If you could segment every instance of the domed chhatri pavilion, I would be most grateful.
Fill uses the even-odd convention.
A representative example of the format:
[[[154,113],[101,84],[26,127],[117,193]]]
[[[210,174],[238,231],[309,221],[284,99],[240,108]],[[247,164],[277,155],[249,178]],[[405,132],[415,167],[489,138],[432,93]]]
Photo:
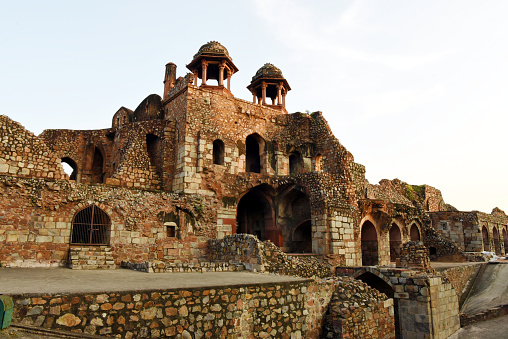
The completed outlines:
[[[336,265],[350,266],[395,264],[400,256],[400,245],[410,240],[423,241],[437,257],[467,252],[479,252],[486,248],[502,254],[508,245],[507,222],[503,211],[498,211],[493,215],[478,214],[474,217],[457,217],[457,220],[474,220],[451,231],[446,222],[456,213],[445,204],[439,191],[429,186],[412,186],[398,180],[372,185],[365,179],[365,170],[334,136],[321,112],[288,114],[285,107],[286,97],[291,88],[280,69],[268,62],[258,69],[247,89],[253,94],[252,102],[235,98],[230,86],[232,76],[239,71],[226,48],[215,40],[201,46],[187,66],[190,73],[177,78],[177,66],[171,62],[166,65],[163,94],[150,94],[133,110],[123,106],[113,115],[112,127],[99,130],[46,130],[37,138],[7,118],[2,120],[4,137],[14,146],[0,156],[0,174],[23,179],[57,180],[46,195],[34,187],[33,196],[21,194],[2,200],[3,210],[25,209],[28,219],[14,215],[8,219],[12,229],[0,234],[0,263],[11,266],[38,265],[62,265],[69,261],[69,253],[80,253],[83,246],[93,245],[97,251],[104,246],[110,249],[109,265],[156,260],[172,263],[196,263],[207,254],[207,241],[239,233],[255,235],[260,241],[269,240],[285,253],[307,253],[326,257]],[[452,246],[439,235],[426,231],[431,224],[457,245]],[[73,168],[71,175],[63,174],[61,162]]]

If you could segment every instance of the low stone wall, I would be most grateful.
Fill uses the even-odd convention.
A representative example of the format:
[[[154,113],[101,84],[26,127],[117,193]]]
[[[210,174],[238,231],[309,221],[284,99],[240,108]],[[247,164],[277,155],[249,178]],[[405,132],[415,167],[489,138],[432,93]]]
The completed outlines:
[[[445,278],[432,271],[428,272],[417,270],[382,267],[336,267],[336,275],[350,275],[365,282],[371,286],[382,289],[387,294],[393,295],[394,305],[394,314],[398,321],[398,332],[402,338],[447,338],[460,328],[458,299],[452,284]]]
[[[130,263],[122,262],[121,267],[150,273],[193,273],[216,272],[226,272],[241,271],[245,270],[244,266],[241,264],[217,263],[213,262],[185,263],[169,263],[161,261],[153,261],[155,262],[135,263]]]
[[[150,337],[211,338],[319,338],[324,316],[337,282],[331,279],[317,282],[309,281],[284,283],[168,290],[164,291],[144,291],[74,294],[12,295],[15,302],[13,323],[17,324],[64,330],[97,335],[118,336],[129,339]]]
[[[281,251],[280,248],[269,241],[261,242],[256,236],[248,234],[236,234],[222,238],[209,240],[209,257],[211,261],[238,265],[243,264],[246,269],[252,271],[266,272],[287,275],[293,275],[303,277],[314,277],[321,278],[331,276],[331,266],[324,261],[312,256],[307,257],[303,256],[290,256]]]
[[[430,255],[430,259],[433,261],[445,261],[462,262],[466,262],[468,259],[461,249],[457,245],[451,241],[447,239],[440,233],[432,227],[425,227],[425,246],[429,249]]]
[[[395,338],[395,329],[393,299],[389,298],[375,289],[370,287],[366,284],[353,279],[344,277],[334,293],[331,300],[328,313],[325,319],[323,338],[362,338],[366,339],[371,338]]]
[[[451,283],[454,288],[459,299],[461,299],[462,295],[465,291],[468,285],[468,283],[472,275],[475,271],[475,269],[480,267],[480,265],[469,265],[465,266],[460,266],[451,268],[444,270],[440,273],[445,276],[447,280]]]
[[[460,315],[460,323],[461,327],[464,327],[474,323],[485,321],[506,315],[508,314],[508,304],[505,304],[477,313],[471,315],[463,314]]]
[[[405,268],[413,268],[428,271],[431,269],[430,262],[428,255],[427,249],[422,242],[416,241],[409,241],[401,245],[401,252],[400,261],[397,266]]]

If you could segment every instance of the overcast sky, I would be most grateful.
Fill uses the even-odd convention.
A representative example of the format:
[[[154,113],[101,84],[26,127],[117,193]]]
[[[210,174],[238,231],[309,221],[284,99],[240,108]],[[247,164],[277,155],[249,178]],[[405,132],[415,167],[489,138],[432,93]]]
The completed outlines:
[[[302,0],[194,1],[14,1],[0,0],[0,113],[9,116],[37,135],[45,129],[98,129],[110,127],[113,114],[122,106],[134,109],[148,95],[154,93],[162,95],[164,66],[169,61],[178,65],[177,76],[185,76],[187,65],[202,44],[215,39],[226,47],[239,70],[232,78],[232,91],[235,96],[250,101],[252,97],[246,88],[258,68],[268,61],[280,68],[292,88],[285,99],[289,112],[322,111],[340,142],[354,155],[355,161],[366,166],[368,181],[375,183],[384,178],[398,178],[414,185],[427,184],[440,189],[446,202],[462,210],[478,210],[490,213],[496,206],[508,212],[508,154],[507,150],[508,94],[508,1],[308,1]]]

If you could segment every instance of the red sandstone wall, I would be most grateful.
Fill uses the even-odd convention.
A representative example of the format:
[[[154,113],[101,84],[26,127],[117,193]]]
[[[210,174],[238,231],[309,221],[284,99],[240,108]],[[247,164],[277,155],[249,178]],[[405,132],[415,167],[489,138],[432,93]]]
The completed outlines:
[[[123,188],[114,188],[103,185],[92,186],[65,181],[50,182],[26,179],[17,179],[0,176],[0,191],[3,198],[0,202],[1,227],[0,232],[0,262],[4,266],[53,266],[66,264],[71,234],[73,216],[81,209],[94,204],[102,209],[108,214],[112,221],[110,245],[116,265],[123,261],[139,262],[158,259],[168,262],[196,262],[206,254],[206,240],[216,236],[216,230],[213,225],[216,217],[216,201],[194,197],[180,197],[172,194],[130,190]],[[170,237],[167,232],[167,224],[175,225],[177,231],[174,237]]]

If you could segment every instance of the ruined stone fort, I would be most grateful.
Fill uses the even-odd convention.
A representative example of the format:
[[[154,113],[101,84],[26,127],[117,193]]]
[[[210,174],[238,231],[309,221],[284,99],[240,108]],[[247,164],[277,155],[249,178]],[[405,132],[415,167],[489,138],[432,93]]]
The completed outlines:
[[[367,338],[446,338],[460,327],[458,305],[472,267],[438,274],[430,268],[429,261],[478,261],[483,250],[503,254],[508,246],[508,217],[497,207],[490,213],[459,211],[444,202],[439,190],[427,185],[411,185],[397,179],[371,184],[365,179],[365,167],[355,162],[352,154],[335,138],[322,112],[288,113],[285,106],[292,88],[280,69],[266,62],[245,86],[252,94],[252,100],[237,99],[229,88],[238,69],[226,48],[216,41],[202,45],[186,66],[189,72],[178,78],[175,63],[165,65],[162,96],[150,93],[134,110],[122,106],[112,116],[112,125],[100,130],[46,130],[37,136],[6,116],[0,116],[0,263],[2,267],[69,267],[73,269],[134,269],[152,273],[163,272],[251,271],[309,277],[305,282],[215,289],[221,308],[197,309],[166,304],[176,296],[191,304],[203,303],[203,290],[153,292],[146,297],[152,304],[127,308],[134,294],[71,296],[34,296],[15,298],[17,320],[31,325],[70,329],[76,332],[126,337],[161,337],[188,334],[193,338],[340,338],[344,337]],[[94,313],[111,312],[112,322],[93,324]],[[93,308],[108,303],[108,298],[118,300],[119,308]],[[124,323],[137,309],[137,322]],[[63,162],[72,167],[72,174],[64,173]],[[160,305],[153,314],[146,311]]]

